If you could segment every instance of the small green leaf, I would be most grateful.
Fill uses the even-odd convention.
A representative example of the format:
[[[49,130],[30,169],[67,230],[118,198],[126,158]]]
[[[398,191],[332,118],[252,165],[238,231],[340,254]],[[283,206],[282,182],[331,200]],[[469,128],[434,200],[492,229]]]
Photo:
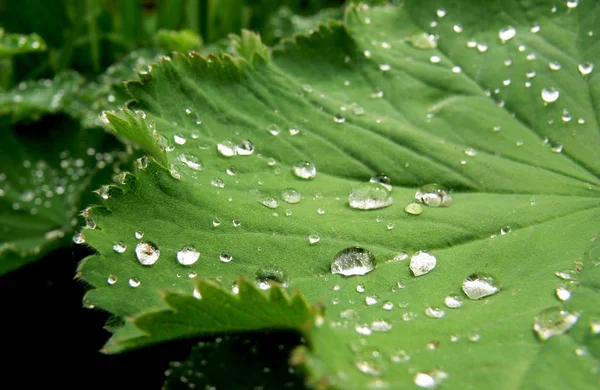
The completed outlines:
[[[5,58],[24,53],[45,51],[47,47],[45,42],[37,33],[27,35],[6,33],[3,28],[0,28],[0,58]]]
[[[159,30],[155,37],[155,45],[167,52],[176,51],[184,53],[190,51],[199,49],[202,45],[202,38],[193,31],[189,30]]]

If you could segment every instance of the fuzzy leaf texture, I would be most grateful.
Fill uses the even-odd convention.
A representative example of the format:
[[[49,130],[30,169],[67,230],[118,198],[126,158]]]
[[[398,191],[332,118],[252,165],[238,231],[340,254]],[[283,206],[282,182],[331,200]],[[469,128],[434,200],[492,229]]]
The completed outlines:
[[[404,6],[349,6],[343,23],[331,22],[269,54],[256,37],[246,35],[234,56],[175,55],[154,65],[151,72],[126,87],[137,102],[123,112],[105,114],[114,131],[142,145],[152,157],[141,161],[122,186],[111,187],[108,198],[89,212],[99,229],[86,231],[86,241],[99,252],[81,263],[79,276],[95,287],[85,297],[91,304],[127,319],[108,345],[141,346],[153,313],[170,310],[162,292],[193,296],[195,277],[216,280],[226,289],[241,275],[260,284],[270,280],[300,291],[309,303],[324,302],[327,315],[301,330],[309,342],[295,351],[292,361],[305,367],[308,382],[315,387],[344,389],[424,387],[513,389],[518,388],[589,388],[598,383],[598,241],[600,209],[599,109],[600,83],[592,64],[600,64],[597,30],[600,3],[584,1],[556,4],[549,2],[407,1]],[[348,194],[382,171],[392,179],[393,204],[373,211],[350,208]],[[330,274],[331,262],[339,251],[356,246],[369,250],[378,261],[374,270],[360,277]],[[451,207],[426,207],[420,216],[404,212],[419,186],[438,182],[453,190]],[[555,306],[576,318],[562,334],[544,340],[533,330],[534,316]],[[471,301],[460,288],[464,280],[474,272],[490,274],[501,286],[497,294]],[[424,249],[437,257],[437,266],[427,274],[415,278],[398,252],[410,255]],[[316,176],[306,181],[293,173],[293,165],[306,160],[316,165]],[[176,335],[165,324],[164,337],[195,337],[208,332],[196,326]],[[198,261],[180,264],[177,253],[185,249],[199,253]],[[230,311],[231,319],[207,333],[230,332],[236,312]],[[445,307],[445,297],[456,294],[464,302],[460,308]],[[202,298],[185,316],[203,318]],[[226,141],[242,145],[236,156],[227,157]],[[294,188],[303,199],[293,204],[283,191]],[[160,249],[158,260],[147,266],[137,260],[155,256]],[[242,140],[251,140],[255,150],[251,153]]]

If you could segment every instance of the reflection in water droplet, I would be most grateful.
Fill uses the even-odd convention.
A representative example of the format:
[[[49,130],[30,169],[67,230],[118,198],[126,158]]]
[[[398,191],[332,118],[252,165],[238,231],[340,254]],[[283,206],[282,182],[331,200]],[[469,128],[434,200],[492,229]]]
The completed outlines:
[[[422,186],[418,189],[415,195],[415,198],[423,203],[428,206],[434,207],[445,206],[450,206],[452,202],[452,198],[448,191],[444,186],[434,183]]]
[[[585,62],[583,63],[578,65],[578,71],[579,71],[581,75],[585,76],[590,74],[593,70],[594,68],[594,64],[590,62]]]
[[[433,318],[441,318],[445,316],[445,312],[441,308],[428,306],[425,311],[425,313],[428,317]]]
[[[267,126],[267,130],[270,134],[274,136],[278,136],[280,134],[281,130],[277,124],[271,124]]]
[[[331,270],[332,274],[340,274],[345,276],[364,275],[375,269],[375,258],[372,253],[362,248],[356,247],[351,247],[344,249],[336,254],[331,264]]]
[[[224,251],[220,253],[219,259],[221,262],[228,263],[232,261],[232,256],[229,252],[225,251]]]
[[[505,235],[512,232],[512,230],[511,226],[507,225],[503,227],[500,230],[501,235]]]
[[[334,122],[337,123],[341,124],[345,122],[346,118],[341,114],[340,113],[336,113],[333,118]]]
[[[449,308],[458,308],[462,306],[463,302],[461,297],[457,295],[448,295],[450,296],[446,296],[444,301],[445,305]]]
[[[425,274],[429,272],[435,268],[436,264],[436,257],[428,252],[424,251],[419,251],[411,257],[410,264],[410,269],[414,276],[420,276]]]
[[[533,328],[540,340],[544,341],[554,336],[565,334],[567,332],[575,325],[579,318],[580,313],[572,313],[557,307],[553,307],[544,310],[536,316],[534,318]]]
[[[561,285],[556,288],[555,293],[558,299],[564,302],[571,298],[572,291],[576,288],[576,284],[575,282],[571,282],[571,284],[567,285],[565,284]]]
[[[390,191],[392,190],[391,179],[390,177],[383,173],[374,176],[370,178],[369,182],[372,183],[376,183],[381,185]]]
[[[550,103],[554,102],[558,99],[560,95],[559,91],[552,87],[548,88],[544,88],[541,93],[542,98],[545,102]]]
[[[243,139],[236,147],[236,153],[243,156],[250,155],[254,152],[254,147],[253,143],[249,140]]]
[[[405,212],[412,215],[419,215],[423,213],[423,208],[420,204],[412,202],[412,203],[407,204],[404,209]]]
[[[306,161],[301,161],[293,166],[293,171],[296,176],[303,179],[313,179],[316,175],[316,168],[314,164],[310,162]]]
[[[109,275],[107,279],[107,283],[110,285],[114,285],[118,280],[117,276],[116,276],[112,274],[110,275]]]
[[[135,288],[139,287],[141,283],[139,279],[135,277],[131,277],[128,282],[129,286]]]
[[[119,241],[120,242],[115,242],[112,247],[113,250],[117,253],[124,253],[127,249],[127,244],[123,242]]]
[[[184,265],[191,265],[195,263],[200,258],[200,253],[193,248],[195,247],[189,246],[178,251],[176,256],[179,264]]]
[[[349,206],[355,209],[369,210],[387,207],[393,203],[393,199],[391,195],[391,191],[382,185],[381,184],[369,182],[370,183],[365,183],[354,189],[349,196]]]
[[[435,370],[427,373],[421,372],[417,373],[414,378],[414,382],[418,387],[430,389],[436,388],[444,381],[448,378],[448,374],[446,372],[439,370]]]
[[[187,142],[186,138],[183,135],[177,134],[173,136],[175,143],[179,145],[183,145]]]
[[[500,284],[490,275],[482,273],[473,273],[464,280],[462,286],[463,291],[471,300],[476,300],[495,294],[500,291]]]
[[[149,241],[141,242],[136,245],[135,249],[135,253],[138,260],[140,264],[148,266],[154,264],[158,259],[160,255],[160,251],[156,244]]]
[[[286,202],[292,204],[299,203],[302,198],[300,192],[299,192],[295,189],[291,188],[287,188],[282,191],[282,199]]]

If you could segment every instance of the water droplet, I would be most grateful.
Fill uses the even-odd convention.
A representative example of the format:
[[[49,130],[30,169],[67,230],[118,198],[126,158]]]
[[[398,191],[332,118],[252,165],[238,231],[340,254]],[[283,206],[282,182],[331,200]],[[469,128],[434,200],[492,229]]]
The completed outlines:
[[[193,291],[193,297],[197,299],[202,299],[201,294],[197,287],[195,287]]]
[[[388,301],[387,301],[383,304],[382,308],[387,311],[389,311],[393,309],[394,305],[392,302]]]
[[[217,144],[217,149],[220,154],[225,157],[228,157],[235,156],[237,152],[236,150],[237,150],[236,146],[233,142],[229,141],[223,141]]]
[[[559,91],[552,87],[548,88],[544,88],[541,93],[541,97],[545,102],[550,103],[554,102],[558,99],[560,95]]]
[[[283,200],[288,203],[293,204],[300,202],[302,198],[300,192],[295,189],[291,188],[287,188],[282,191],[282,195],[281,195]]]
[[[571,280],[575,279],[576,272],[572,270],[564,270],[562,271],[557,271],[556,270],[555,275],[564,280]]]
[[[350,247],[345,249],[344,249],[336,254],[331,264],[331,270],[332,274],[340,274],[345,276],[364,275],[372,271],[375,267],[375,258],[372,253],[362,248],[356,247]]]
[[[221,225],[221,221],[219,219],[215,218],[215,220],[214,218],[212,222],[213,226],[213,227],[217,227]]]
[[[391,70],[391,66],[388,64],[380,64],[379,67],[381,71],[386,72],[390,70]]]
[[[578,71],[579,71],[581,75],[585,76],[590,74],[593,70],[594,68],[594,64],[590,62],[585,62],[578,65]]]
[[[303,179],[313,179],[316,175],[316,168],[314,164],[310,162],[306,161],[301,161],[293,166],[293,171],[296,176]]]
[[[254,152],[254,146],[252,142],[248,140],[244,139],[236,146],[236,153],[243,156],[250,155]]]
[[[473,157],[477,155],[477,151],[475,149],[471,148],[468,148],[464,150],[464,154],[468,156]]]
[[[562,66],[559,63],[555,62],[549,62],[548,66],[550,70],[556,71],[561,69]]]
[[[477,43],[476,47],[479,52],[483,53],[487,51],[488,47],[488,45],[484,43]]]
[[[149,241],[141,242],[136,245],[135,249],[135,253],[138,260],[142,265],[148,265],[146,266],[153,265],[157,261],[160,255],[160,251],[156,244]]]
[[[462,284],[462,290],[471,300],[477,300],[494,294],[500,291],[500,284],[490,275],[482,273],[473,273],[464,280]]]
[[[348,309],[343,311],[340,313],[340,318],[345,319],[351,321],[356,321],[360,319],[360,317],[358,313],[354,310],[352,309]]]
[[[225,251],[224,251],[220,253],[219,258],[221,262],[228,263],[232,261],[232,256],[229,252]]]
[[[423,213],[423,208],[420,204],[412,202],[412,203],[407,204],[404,209],[405,212],[412,215],[419,215]]]
[[[237,169],[233,166],[226,169],[226,174],[230,176],[235,176],[237,173]]]
[[[450,206],[452,202],[452,198],[447,189],[443,186],[439,184],[433,183],[431,184],[427,184],[419,188],[415,194],[415,198],[423,203],[428,206],[434,207],[445,206]]]
[[[194,264],[198,260],[200,256],[199,252],[195,250],[195,248],[191,246],[188,246],[178,251],[176,256],[179,264],[184,265],[190,265]]]
[[[213,186],[219,188],[224,188],[225,184],[222,179],[217,178],[213,178],[210,183]]]
[[[419,251],[411,257],[410,262],[410,269],[414,276],[420,276],[426,274],[435,268],[436,264],[436,257],[428,252],[424,251]]]
[[[369,210],[387,207],[393,203],[393,199],[391,195],[391,191],[382,185],[381,184],[369,182],[362,184],[351,192],[349,196],[349,206],[355,209]]]
[[[441,62],[441,58],[438,56],[431,56],[430,58],[430,62],[434,64]]]
[[[356,287],[356,291],[360,293],[366,292],[365,291],[365,286],[361,284],[358,284]]]
[[[579,2],[579,0],[568,0],[566,4],[568,8],[576,8],[578,6]]]
[[[371,323],[371,330],[377,332],[387,332],[391,330],[392,329],[392,325],[388,322],[384,320],[376,320]]]
[[[579,313],[572,313],[557,307],[553,307],[544,310],[536,316],[534,318],[533,328],[540,340],[544,341],[554,336],[565,334],[567,332],[575,325],[579,318]]]
[[[107,283],[110,285],[114,285],[118,280],[117,276],[116,276],[112,274],[110,275],[109,275],[107,279]]]
[[[272,266],[267,266],[259,269],[256,273],[256,281],[260,289],[265,290],[271,288],[271,283],[276,283],[281,285],[287,287],[288,283],[288,279],[287,275],[284,271],[279,268]]]
[[[75,232],[73,235],[73,242],[76,244],[81,244],[85,243],[85,235],[81,232]]]
[[[198,171],[202,170],[202,165],[197,157],[192,155],[181,154],[177,157],[180,162],[181,162],[185,164],[185,165],[193,170]]]
[[[315,244],[319,242],[320,240],[320,236],[315,234],[312,234],[308,236],[309,243],[311,244]]]
[[[342,114],[338,113],[336,113],[333,118],[334,122],[340,124],[344,123],[346,119]]]
[[[426,49],[433,49],[437,47],[438,37],[434,35],[423,32],[414,34],[410,37],[410,43],[416,48],[428,50]]]
[[[375,376],[379,376],[385,371],[387,367],[383,358],[383,357],[379,351],[371,349],[365,350],[367,351],[362,351],[354,358],[354,362],[357,369],[363,373],[368,375]]]
[[[267,197],[260,200],[260,202],[261,204],[268,208],[274,209],[278,207],[279,205],[279,203],[277,199],[271,197]]]
[[[175,143],[179,145],[183,145],[187,142],[186,138],[183,135],[177,134],[173,136]]]
[[[425,311],[425,313],[428,317],[433,318],[441,318],[445,316],[445,312],[441,308],[428,306]]]
[[[365,298],[365,303],[367,306],[371,306],[377,304],[378,302],[378,297],[374,295],[370,295]]]
[[[289,128],[289,133],[291,136],[295,136],[295,135],[299,134],[300,130],[298,128],[292,127],[293,128]]]
[[[267,129],[270,134],[274,136],[278,136],[280,134],[281,130],[277,124],[271,124],[267,126]]]
[[[453,309],[461,307],[463,304],[462,298],[460,296],[456,295],[448,295],[450,296],[446,296],[444,301],[445,305],[449,308],[453,308]]]
[[[555,293],[558,299],[564,302],[565,301],[569,300],[571,298],[572,292],[576,287],[576,283],[572,282],[568,285],[565,284],[561,285],[556,288]]]
[[[390,360],[395,363],[401,363],[409,361],[411,358],[409,354],[404,350],[396,350],[390,354]]]
[[[516,29],[512,26],[507,26],[505,27],[500,29],[498,33],[498,35],[500,39],[503,43],[515,37],[517,33]]]
[[[413,312],[406,312],[402,314],[402,320],[405,321],[410,321],[414,320],[417,316],[417,314]]]
[[[422,388],[432,389],[437,387],[444,381],[448,378],[448,374],[446,372],[439,370],[435,370],[427,373],[421,372],[417,373],[414,378],[414,383],[418,386]]]
[[[387,261],[388,262],[392,262],[403,261],[407,259],[408,259],[408,254],[404,252],[398,252],[393,258]]]
[[[241,221],[239,219],[236,219],[232,220],[232,225],[235,227],[239,227],[241,225]]]
[[[477,342],[480,341],[481,337],[480,334],[476,333],[473,333],[468,336],[469,341],[473,342]]]
[[[463,29],[460,25],[454,25],[453,27],[453,31],[456,33],[460,33],[464,30]]]
[[[139,230],[134,233],[135,238],[139,240],[140,239],[142,239],[144,235],[144,232],[140,230]]]
[[[325,210],[322,208],[318,208],[317,211],[318,214],[321,215],[325,214]]]
[[[135,288],[139,287],[141,283],[139,279],[135,277],[131,277],[128,282],[129,286]]]
[[[371,183],[375,183],[379,184],[383,186],[390,191],[392,190],[391,179],[390,177],[383,173],[374,176],[370,178],[369,182]]]
[[[125,252],[127,248],[127,244],[123,242],[119,241],[120,242],[115,242],[112,247],[113,250],[117,253],[123,253]]]
[[[503,227],[500,230],[501,235],[505,235],[508,234],[512,232],[512,230],[511,226],[507,225]]]
[[[590,332],[595,335],[600,334],[600,320],[592,320],[590,323]]]

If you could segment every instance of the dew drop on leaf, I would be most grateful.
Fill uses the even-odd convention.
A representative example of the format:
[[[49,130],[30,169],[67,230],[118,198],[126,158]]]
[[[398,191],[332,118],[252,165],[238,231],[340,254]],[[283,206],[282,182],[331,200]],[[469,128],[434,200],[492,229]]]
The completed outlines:
[[[434,35],[423,32],[421,33],[417,33],[411,36],[409,41],[415,48],[422,49],[434,49],[437,47],[438,37]]]
[[[556,288],[555,293],[558,299],[563,302],[568,300],[571,298],[572,292],[576,286],[576,282],[571,282],[571,284],[567,285],[565,284],[561,285]]]
[[[381,71],[386,72],[390,70],[391,70],[391,66],[388,64],[380,64],[379,67]]]
[[[113,250],[117,253],[123,253],[125,252],[127,248],[127,244],[123,242],[119,241],[120,242],[115,242],[112,247]]]
[[[541,96],[544,102],[551,103],[556,102],[560,95],[560,92],[551,86],[550,88],[546,88],[542,89]]]
[[[139,240],[140,239],[142,239],[144,235],[144,232],[140,230],[139,230],[134,233],[135,238]]]
[[[213,186],[219,188],[224,188],[225,184],[222,179],[217,178],[213,178],[210,183]]]
[[[186,246],[177,252],[177,260],[179,264],[187,266],[196,263],[200,256],[200,254],[194,247],[190,246]]]
[[[117,281],[118,279],[116,275],[110,274],[107,279],[107,283],[110,285],[114,285]]]
[[[419,215],[423,213],[423,208],[420,204],[412,202],[412,203],[407,204],[404,209],[405,212],[412,215]]]
[[[149,241],[141,242],[136,245],[135,249],[135,253],[138,260],[140,264],[148,266],[154,264],[158,259],[160,255],[160,251],[157,245]]]
[[[431,389],[437,388],[440,384],[448,378],[448,374],[446,372],[439,370],[435,370],[431,372],[420,372],[415,375],[414,379],[414,383],[418,386],[422,388]]]
[[[75,232],[72,239],[75,244],[81,244],[85,243],[85,235],[81,232]]]
[[[503,226],[500,230],[501,235],[505,235],[511,233],[512,231],[512,230],[511,226],[507,225],[505,226]]]
[[[386,301],[382,306],[383,309],[387,311],[389,311],[393,309],[394,305],[392,302],[388,301]]]
[[[223,141],[217,144],[217,149],[220,154],[225,157],[231,157],[236,155],[236,146],[233,142],[229,141]]]
[[[444,304],[449,308],[458,308],[462,306],[463,305],[463,301],[461,297],[457,295],[447,295],[444,300]]]
[[[135,288],[139,287],[141,283],[139,279],[136,277],[131,277],[128,282],[129,286]]]
[[[320,236],[315,234],[312,234],[308,236],[308,240],[310,244],[315,244],[319,242],[320,240]]]
[[[358,284],[356,287],[356,291],[360,293],[362,293],[366,291],[365,286],[362,284]]]
[[[358,370],[365,374],[375,376],[379,376],[385,371],[387,367],[384,360],[382,355],[379,351],[372,349],[368,349],[360,352],[354,358],[355,365]]]
[[[570,330],[575,325],[579,318],[579,313],[572,313],[557,307],[553,307],[544,310],[534,317],[533,329],[536,333],[539,339],[543,341],[555,336],[564,334]]]
[[[232,225],[235,227],[239,227],[241,225],[241,221],[239,219],[236,219],[232,220]]]
[[[578,70],[580,74],[584,76],[588,75],[592,72],[594,68],[594,64],[590,62],[585,62],[578,65]]]
[[[403,363],[408,361],[412,358],[411,357],[406,351],[401,349],[402,350],[397,350],[391,353],[390,356],[390,360],[395,363]]]
[[[375,183],[379,184],[383,186],[388,190],[390,191],[392,190],[391,179],[389,176],[383,173],[374,176],[370,178],[369,182],[371,183]]]
[[[180,162],[181,162],[191,169],[197,171],[203,170],[202,169],[202,165],[199,161],[199,159],[195,156],[187,154],[181,154],[177,157]]]
[[[306,161],[300,161],[293,166],[293,171],[296,176],[300,178],[308,180],[309,179],[313,179],[316,175],[316,168],[314,164],[310,162]]]
[[[352,191],[349,195],[349,206],[355,209],[369,210],[387,207],[393,203],[393,199],[391,195],[391,191],[382,185],[381,184],[369,182],[370,183],[365,183],[354,189]]]
[[[340,124],[344,123],[346,119],[342,114],[338,113],[336,113],[333,118],[334,122]]]
[[[228,263],[232,261],[232,256],[229,252],[225,251],[224,251],[220,253],[219,258],[220,261],[226,263]]]
[[[183,145],[187,142],[186,138],[183,135],[177,134],[173,136],[174,140],[175,143],[179,145]]]
[[[415,194],[415,198],[424,204],[431,207],[450,206],[452,202],[452,198],[447,189],[443,186],[439,184],[434,183],[430,184],[427,184],[421,187],[417,190]]]
[[[273,123],[274,124],[270,124],[267,126],[267,130],[271,135],[275,136],[277,136],[280,134],[281,130],[278,125]]]
[[[443,309],[436,307],[428,306],[425,311],[425,313],[428,317],[433,318],[441,318],[445,316],[445,313]]]
[[[508,26],[501,28],[498,33],[498,35],[500,39],[503,43],[515,37],[517,33],[516,29],[512,26]]]
[[[260,203],[263,205],[268,208],[273,209],[277,208],[279,205],[279,203],[277,199],[271,197],[267,197],[262,199],[261,198]]]
[[[360,334],[366,336],[370,335],[372,332],[372,331],[368,324],[356,324],[355,327],[355,331]]]
[[[420,276],[426,274],[435,268],[436,264],[436,257],[428,252],[424,251],[419,251],[411,257],[410,262],[410,269],[414,276]]]
[[[493,276],[482,273],[473,273],[464,280],[462,284],[462,289],[469,299],[476,300],[495,294],[500,291],[500,285]]]
[[[250,155],[254,152],[254,146],[252,142],[250,140],[244,139],[236,146],[236,153],[243,156]]]
[[[392,324],[385,320],[376,320],[371,323],[371,330],[377,332],[387,332],[391,330],[392,328]]]
[[[331,270],[332,274],[340,274],[345,276],[364,275],[375,269],[375,257],[371,252],[359,247],[350,247],[345,249],[344,249],[336,254],[331,264]]]
[[[559,63],[555,62],[549,62],[548,66],[550,70],[556,71],[561,69],[562,67]]]
[[[256,273],[256,282],[261,290],[265,290],[271,288],[271,283],[276,283],[281,285],[287,288],[288,282],[288,277],[286,273],[281,269],[277,267],[273,266],[266,266],[259,269]]]
[[[370,295],[365,298],[365,303],[367,306],[371,306],[377,304],[378,302],[378,297],[374,295]]]
[[[287,188],[282,191],[282,195],[281,196],[284,201],[288,203],[293,204],[300,202],[302,198],[300,192],[295,189],[291,188]]]

